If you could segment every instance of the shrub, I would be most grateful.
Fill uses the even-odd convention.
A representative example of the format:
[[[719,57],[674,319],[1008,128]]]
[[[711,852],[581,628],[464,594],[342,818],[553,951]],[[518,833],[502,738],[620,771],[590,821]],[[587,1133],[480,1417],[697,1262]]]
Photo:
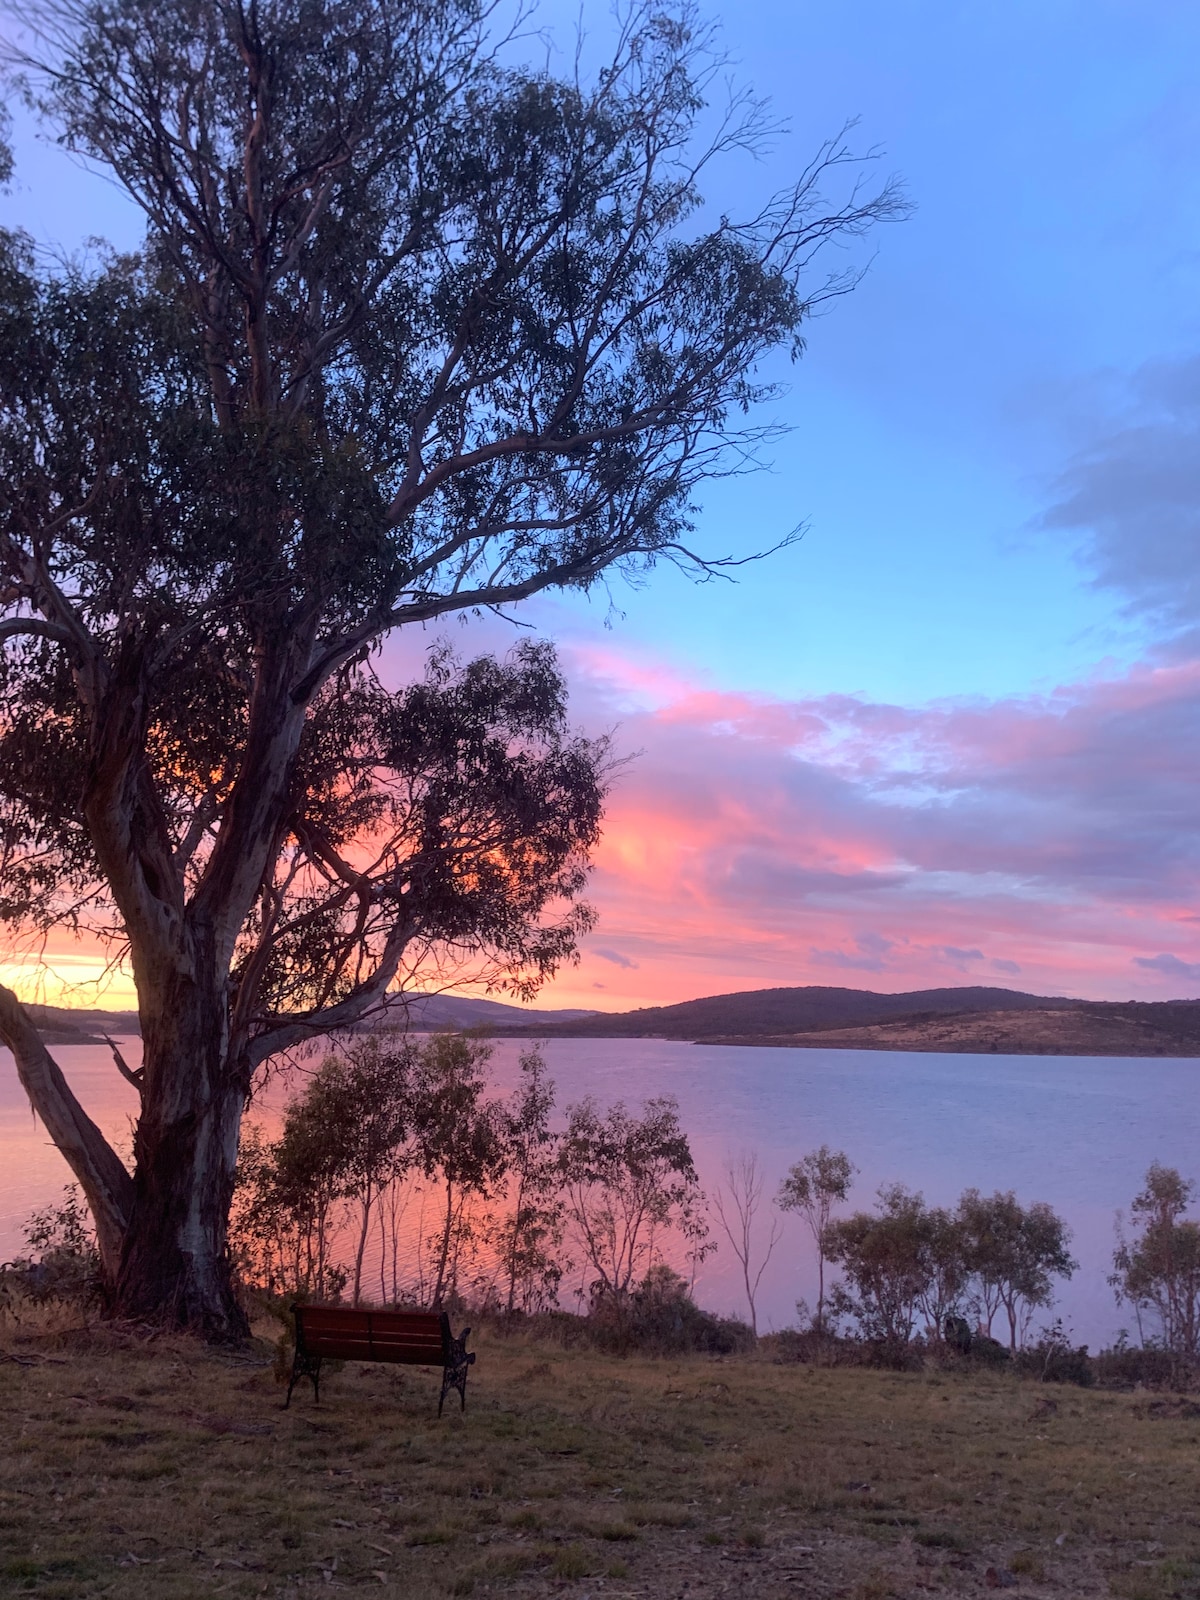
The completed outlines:
[[[60,1203],[33,1213],[22,1229],[29,1254],[0,1267],[0,1298],[6,1310],[15,1311],[21,1299],[38,1306],[54,1301],[86,1308],[99,1300],[101,1291],[101,1264],[92,1221],[79,1188],[73,1184],[65,1187]]]
[[[587,1320],[594,1342],[601,1348],[622,1354],[633,1351],[661,1355],[689,1353],[734,1354],[754,1349],[755,1337],[748,1325],[734,1318],[723,1318],[702,1310],[692,1301],[686,1282],[666,1264],[653,1267],[633,1294],[621,1297],[607,1294],[596,1301]]]
[[[1123,1336],[1113,1348],[1099,1352],[1092,1360],[1097,1381],[1102,1387],[1118,1389],[1176,1389],[1190,1387],[1198,1375],[1197,1366],[1182,1361],[1171,1352],[1160,1347],[1141,1347],[1128,1344]]]
[[[1053,1325],[1043,1330],[1036,1344],[1026,1346],[1013,1357],[1014,1369],[1019,1375],[1033,1378],[1041,1382],[1070,1383],[1089,1388],[1096,1382],[1096,1374],[1086,1346],[1073,1346],[1061,1322],[1057,1319]]]

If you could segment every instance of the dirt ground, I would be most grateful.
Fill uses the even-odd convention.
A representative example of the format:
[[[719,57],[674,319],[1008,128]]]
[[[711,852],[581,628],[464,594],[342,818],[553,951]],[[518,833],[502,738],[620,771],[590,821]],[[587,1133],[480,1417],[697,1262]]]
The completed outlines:
[[[320,1407],[301,1389],[286,1413],[267,1344],[234,1357],[176,1340],[145,1341],[107,1331],[23,1335],[10,1329],[0,1343],[0,1594],[154,1600],[340,1592],[418,1600],[430,1595],[714,1598],[968,1596],[1005,1588],[1015,1597],[1114,1595],[1124,1600],[1200,1596],[1200,1404],[1191,1398],[1050,1388],[1002,1375],[910,1374],[773,1365],[762,1359],[617,1360],[491,1336],[480,1339],[465,1413],[436,1418],[437,1375],[421,1369],[348,1366],[324,1380]]]

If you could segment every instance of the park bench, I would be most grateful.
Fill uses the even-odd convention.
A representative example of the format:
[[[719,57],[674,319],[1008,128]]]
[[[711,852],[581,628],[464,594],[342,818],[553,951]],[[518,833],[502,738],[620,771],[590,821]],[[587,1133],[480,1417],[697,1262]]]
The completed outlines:
[[[299,1378],[311,1378],[317,1403],[322,1362],[327,1359],[371,1361],[405,1365],[426,1365],[442,1368],[442,1384],[437,1413],[441,1416],[446,1396],[452,1388],[458,1390],[464,1412],[467,1374],[476,1357],[465,1349],[470,1328],[454,1339],[447,1314],[435,1311],[395,1311],[307,1305],[294,1305],[295,1351],[285,1410]]]

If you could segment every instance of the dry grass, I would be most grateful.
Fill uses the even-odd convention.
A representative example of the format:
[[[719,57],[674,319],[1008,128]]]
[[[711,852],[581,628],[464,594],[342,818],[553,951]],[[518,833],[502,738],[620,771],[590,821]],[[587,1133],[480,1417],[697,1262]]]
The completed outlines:
[[[163,1600],[341,1591],[408,1599],[445,1595],[713,1597],[969,1595],[1004,1586],[1015,1596],[1110,1594],[1129,1600],[1200,1595],[1200,1407],[1188,1401],[1043,1388],[1002,1375],[968,1378],[774,1366],[756,1360],[623,1360],[481,1339],[467,1414],[436,1419],[437,1378],[430,1372],[354,1366],[329,1376],[320,1408],[302,1391],[285,1414],[266,1348],[240,1360],[178,1342],[141,1343],[98,1332],[12,1341],[0,1366],[0,1593]]]

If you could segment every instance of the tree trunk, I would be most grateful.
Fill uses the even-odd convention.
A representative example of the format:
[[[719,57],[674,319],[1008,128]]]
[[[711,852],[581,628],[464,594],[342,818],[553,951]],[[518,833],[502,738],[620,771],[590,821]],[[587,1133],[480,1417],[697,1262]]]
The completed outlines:
[[[454,1189],[452,1181],[448,1179],[446,1183],[446,1213],[438,1263],[438,1267],[432,1302],[433,1309],[440,1309],[445,1285],[451,1239],[453,1227],[454,1200]]]
[[[226,1239],[246,1084],[228,1060],[225,998],[180,983],[144,1021],[144,1099],[135,1140],[134,1198],[113,1300],[115,1314],[184,1328],[215,1342],[236,1341],[248,1336],[248,1321],[234,1294]]]
[[[352,1304],[356,1307],[360,1304],[362,1271],[373,1201],[372,1186],[368,1183],[360,1200],[362,1219],[355,1261]]]
[[[12,1050],[20,1080],[34,1109],[80,1184],[92,1214],[103,1273],[110,1282],[116,1277],[134,1196],[134,1182],[100,1130],[81,1108],[58,1066],[48,1052],[31,1018],[12,991],[0,985],[0,1040]]]

